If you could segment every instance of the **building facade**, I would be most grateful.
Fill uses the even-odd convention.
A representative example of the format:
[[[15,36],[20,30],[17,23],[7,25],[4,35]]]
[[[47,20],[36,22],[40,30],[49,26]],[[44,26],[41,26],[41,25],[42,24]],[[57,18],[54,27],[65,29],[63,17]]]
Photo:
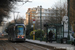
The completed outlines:
[[[26,25],[30,24],[30,25],[34,24],[31,22],[33,22],[33,18],[35,18],[36,11],[33,7],[33,9],[29,8],[26,13]]]
[[[53,19],[58,21],[60,16],[60,9],[53,9],[55,8],[49,9],[51,8],[46,9],[42,8],[41,10],[42,14],[41,13],[42,23],[42,31],[44,29],[44,25],[45,23],[49,23],[53,22],[52,17],[56,19]],[[35,19],[35,29],[40,29],[40,6],[38,6],[34,8],[29,8],[26,13],[26,21],[27,23],[26,24],[30,23],[32,26],[33,18]],[[28,14],[29,14],[29,15],[28,16]],[[56,24],[56,21],[55,22]]]

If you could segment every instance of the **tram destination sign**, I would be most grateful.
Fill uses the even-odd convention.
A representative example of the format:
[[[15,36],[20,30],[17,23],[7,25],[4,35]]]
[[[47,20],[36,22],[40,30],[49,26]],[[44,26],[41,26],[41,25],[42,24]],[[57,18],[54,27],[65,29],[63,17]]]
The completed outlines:
[[[24,27],[22,26],[17,26],[20,27]]]

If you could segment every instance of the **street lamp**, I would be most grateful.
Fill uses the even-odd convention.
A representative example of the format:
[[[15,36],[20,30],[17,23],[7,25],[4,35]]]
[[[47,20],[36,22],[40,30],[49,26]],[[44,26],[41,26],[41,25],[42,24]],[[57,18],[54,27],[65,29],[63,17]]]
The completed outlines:
[[[64,36],[64,25],[65,21],[63,21],[63,38]]]
[[[42,6],[40,6],[40,28],[42,31]]]
[[[42,33],[42,6],[40,6],[40,28],[41,32],[39,33]],[[40,41],[42,41],[42,34],[40,34]]]

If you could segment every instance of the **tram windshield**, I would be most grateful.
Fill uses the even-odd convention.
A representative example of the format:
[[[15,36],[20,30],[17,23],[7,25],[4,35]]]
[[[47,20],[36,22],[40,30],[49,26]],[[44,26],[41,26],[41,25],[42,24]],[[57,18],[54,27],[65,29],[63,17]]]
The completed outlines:
[[[24,33],[24,27],[22,26],[18,26],[17,29],[17,35],[23,35]]]

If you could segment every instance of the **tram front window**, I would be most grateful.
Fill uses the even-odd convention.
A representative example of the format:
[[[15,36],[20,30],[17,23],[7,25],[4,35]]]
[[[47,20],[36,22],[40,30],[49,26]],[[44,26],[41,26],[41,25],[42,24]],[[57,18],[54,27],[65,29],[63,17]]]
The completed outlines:
[[[17,35],[23,35],[24,33],[24,28],[19,26],[17,31]]]

